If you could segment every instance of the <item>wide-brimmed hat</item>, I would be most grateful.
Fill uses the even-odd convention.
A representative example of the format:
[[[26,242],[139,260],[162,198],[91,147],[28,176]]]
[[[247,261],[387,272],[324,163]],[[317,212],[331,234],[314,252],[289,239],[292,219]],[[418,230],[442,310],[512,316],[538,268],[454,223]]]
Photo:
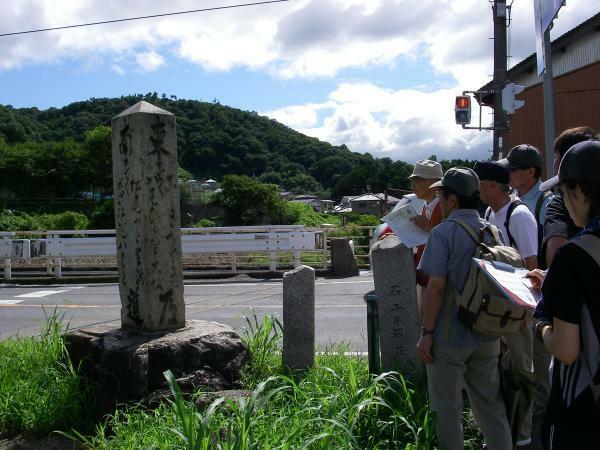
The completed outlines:
[[[587,181],[593,181],[600,182],[600,142],[591,140],[578,143],[572,146],[564,155],[560,165],[558,175],[547,180],[540,185],[540,191],[547,191],[553,188],[560,183],[566,180]]]
[[[476,173],[472,169],[460,167],[449,168],[446,172],[441,180],[431,185],[430,188],[446,187],[454,192],[454,193],[468,197],[471,197],[479,193],[479,179]]]
[[[420,160],[416,162],[414,167],[413,172],[408,178],[416,178],[433,179],[440,180],[443,176],[443,172],[441,164],[435,161],[429,160]]]

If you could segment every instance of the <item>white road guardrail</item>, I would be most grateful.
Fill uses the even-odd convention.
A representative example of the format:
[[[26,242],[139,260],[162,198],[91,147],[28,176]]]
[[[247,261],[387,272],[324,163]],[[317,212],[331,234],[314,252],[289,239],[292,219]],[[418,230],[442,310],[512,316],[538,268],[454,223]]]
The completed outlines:
[[[303,226],[286,226],[222,227],[200,228],[182,228],[182,251],[184,255],[208,253],[225,253],[231,255],[231,270],[236,271],[235,255],[247,253],[265,253],[269,255],[269,270],[277,271],[277,252],[292,252],[294,268],[300,266],[300,251],[323,251],[324,255],[322,260],[325,270],[327,266],[327,253],[326,232],[309,229]],[[18,236],[26,236],[30,239],[15,239],[16,232],[0,232],[0,256],[4,262],[4,279],[12,279],[12,260],[28,260],[32,258],[45,258],[47,272],[57,277],[62,277],[62,258],[117,256],[115,230],[48,230],[44,231],[18,232]]]

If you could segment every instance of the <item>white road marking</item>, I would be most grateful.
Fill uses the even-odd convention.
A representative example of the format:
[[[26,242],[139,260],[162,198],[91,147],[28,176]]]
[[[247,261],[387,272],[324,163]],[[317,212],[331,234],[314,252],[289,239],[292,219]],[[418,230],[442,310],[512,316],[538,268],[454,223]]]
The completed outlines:
[[[24,300],[0,300],[0,305],[14,305],[22,302]]]
[[[23,294],[15,296],[17,298],[39,298],[55,294],[67,292],[70,290],[55,290],[51,291],[47,290],[49,291],[38,291],[25,294]]]
[[[247,286],[261,286],[270,287],[268,286],[278,287],[282,285],[282,282],[279,281],[275,282],[253,283],[232,283],[210,284],[185,284],[184,287],[224,287]],[[373,280],[355,280],[351,281],[343,281],[321,282],[315,282],[315,285],[345,284],[354,284],[369,283],[373,283]]]

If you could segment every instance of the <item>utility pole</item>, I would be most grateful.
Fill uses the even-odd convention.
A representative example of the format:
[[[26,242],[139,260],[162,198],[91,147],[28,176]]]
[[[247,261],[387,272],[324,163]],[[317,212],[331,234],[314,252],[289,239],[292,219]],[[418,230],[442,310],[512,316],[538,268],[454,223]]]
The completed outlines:
[[[493,86],[494,94],[493,155],[492,159],[497,160],[506,157],[506,149],[508,126],[506,116],[502,106],[502,90],[506,84],[507,78],[507,11],[506,0],[494,0],[493,8],[494,24],[494,61]]]
[[[556,132],[554,95],[552,57],[552,51],[550,35],[551,25],[544,33],[544,39],[545,71],[543,77],[544,116],[545,138],[546,172],[546,176],[549,180],[553,175],[553,148]]]

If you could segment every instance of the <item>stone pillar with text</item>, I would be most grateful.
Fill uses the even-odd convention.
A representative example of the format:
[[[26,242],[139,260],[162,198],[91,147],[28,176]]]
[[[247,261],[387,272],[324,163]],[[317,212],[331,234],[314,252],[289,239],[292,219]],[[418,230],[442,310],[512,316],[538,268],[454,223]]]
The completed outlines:
[[[178,180],[177,173],[177,149],[175,115],[142,100],[112,119],[112,146],[117,256],[121,305],[121,324],[123,328],[151,331],[171,330],[185,327],[185,307],[183,297],[183,281]]]

